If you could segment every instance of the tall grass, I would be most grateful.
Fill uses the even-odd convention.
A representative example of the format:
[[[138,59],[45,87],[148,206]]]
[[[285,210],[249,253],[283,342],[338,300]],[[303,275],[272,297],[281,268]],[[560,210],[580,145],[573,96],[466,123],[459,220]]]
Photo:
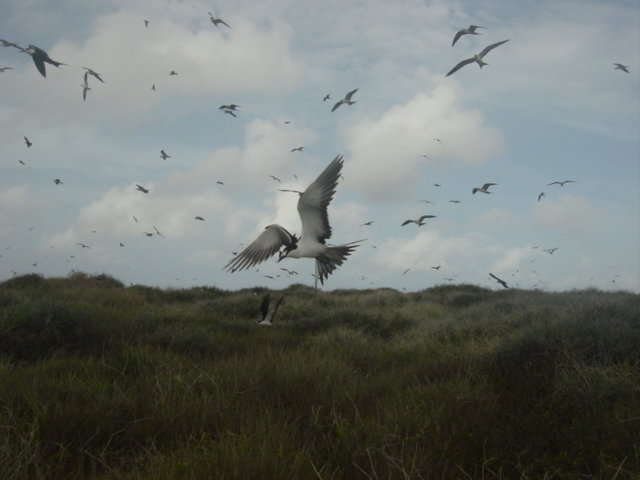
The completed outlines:
[[[532,479],[639,478],[640,458],[640,296],[623,292],[604,293],[595,290],[552,293],[513,290],[496,292],[469,285],[441,286],[406,295],[392,290],[317,292],[298,284],[287,289],[273,329],[255,325],[263,288],[230,292],[204,287],[182,290],[164,290],[140,286],[127,287],[111,277],[76,274],[68,278],[17,277],[0,285],[0,478],[5,479],[438,479],[461,478]]]

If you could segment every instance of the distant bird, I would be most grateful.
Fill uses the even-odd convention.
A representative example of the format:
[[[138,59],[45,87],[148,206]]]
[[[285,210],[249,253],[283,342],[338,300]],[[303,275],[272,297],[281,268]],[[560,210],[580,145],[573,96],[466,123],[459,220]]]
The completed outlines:
[[[200,216],[196,216],[195,219],[195,220],[204,221],[204,218]]]
[[[503,280],[499,278],[490,272],[489,271],[489,275],[493,278],[501,285],[505,288],[509,288],[506,282]]]
[[[156,86],[154,83],[151,88],[151,90],[156,90]]]
[[[274,319],[278,309],[284,298],[282,295],[270,310],[270,295],[268,292],[263,299],[260,306],[260,310],[262,317],[261,321],[256,322],[260,325],[268,326],[272,326]]]
[[[208,13],[210,17],[210,20],[217,28],[218,24],[222,24],[230,28],[230,26],[224,21],[220,18],[216,18],[211,12],[208,12]]]
[[[408,268],[404,270],[402,274],[402,276],[406,275],[406,273],[407,273],[412,269]]]
[[[428,160],[432,160],[433,159],[429,156],[425,154],[422,154],[418,155],[418,157],[422,157],[428,159]]]
[[[233,117],[237,117],[237,116],[234,112],[236,111],[232,110],[224,110],[222,111],[226,114],[232,115]]]
[[[558,247],[555,247],[551,248],[543,249],[543,251],[551,255],[557,250],[558,250]]]
[[[569,180],[565,180],[563,181],[555,181],[548,184],[548,186],[556,184],[559,184],[560,186],[564,186],[564,184],[569,183],[576,183],[575,181]]]
[[[334,106],[331,111],[332,112],[336,110],[338,108],[343,104],[351,105],[357,102],[351,100],[352,96],[358,91],[358,88],[355,89],[347,93],[344,98],[338,101]]]
[[[361,226],[359,227],[366,226],[370,226],[373,222],[373,220],[366,222],[358,226]]]
[[[233,272],[246,269],[264,261],[277,252],[279,253],[278,261],[287,258],[315,258],[315,288],[319,280],[321,284],[339,266],[343,263],[359,244],[361,240],[337,246],[326,246],[325,241],[331,237],[332,231],[328,218],[328,206],[334,196],[343,162],[343,157],[338,155],[306,190],[300,194],[297,206],[302,226],[302,234],[300,238],[290,233],[280,225],[274,224],[268,225],[262,233],[247,247],[225,265],[224,269]]]
[[[138,184],[136,184],[136,186],[137,190],[143,192],[141,193],[148,194],[149,192],[149,190],[142,186]],[[135,217],[134,218],[135,220]]]
[[[326,94],[323,99],[323,103],[324,102],[327,100],[331,99],[331,95],[330,94]]]
[[[488,188],[494,185],[499,185],[495,183],[486,183],[481,187],[474,187],[472,191],[473,195],[477,192],[479,192],[487,194],[494,193],[489,191],[488,192]]]
[[[273,175],[267,175],[275,181],[279,183],[281,183],[281,180],[277,177]]]
[[[153,227],[155,231],[158,236],[164,237],[160,231],[159,231],[155,225]]]
[[[291,149],[291,152],[293,152],[297,151],[302,152],[304,148],[303,146],[299,147],[298,147]]]
[[[286,272],[290,275],[296,275],[300,274],[298,272],[294,270],[290,270],[285,268],[281,268],[279,269]]]
[[[171,70],[169,74],[170,76],[174,76],[179,74],[175,71],[175,70]]]
[[[145,25],[145,27],[149,27],[148,26],[150,22],[151,21],[149,21],[145,19],[144,21],[143,19],[143,21]]]
[[[614,63],[615,68],[613,69],[617,70],[621,70],[627,73],[629,73],[629,69],[628,71],[629,66],[624,65],[619,63]]]
[[[1,39],[0,40],[0,46],[5,47],[14,47],[22,51],[26,50],[24,49],[17,44],[13,42],[9,42],[5,40]]]
[[[417,226],[421,226],[425,224],[424,220],[428,218],[435,218],[435,216],[433,215],[423,215],[416,220],[412,219],[408,219],[404,221],[401,225],[402,226],[408,225],[410,223],[415,223]]]
[[[473,62],[477,62],[481,69],[485,65],[489,65],[483,61],[483,57],[493,49],[509,41],[509,39],[506,40],[489,45],[478,54],[476,54],[472,57],[461,61],[446,74],[446,76],[450,76],[464,66]]]
[[[160,152],[160,157],[164,160],[168,159],[166,158],[171,158],[170,154],[169,156],[163,149]]]
[[[225,185],[224,182],[220,181],[216,181],[217,184],[221,185]]]
[[[543,197],[545,196],[545,192],[541,192],[538,196],[538,201],[539,203],[542,198]]]
[[[136,216],[134,214],[133,218],[136,223],[138,223],[138,220]]]
[[[54,179],[53,181],[56,185],[60,185],[64,183],[58,178]]]
[[[431,266],[432,269],[439,270],[441,267],[441,265],[436,265],[438,266]]]
[[[444,144],[440,138],[434,138],[433,140],[441,144],[442,147],[444,147]]]
[[[434,183],[433,186],[437,187],[441,187],[441,185],[437,183]]]
[[[12,67],[1,67],[0,70],[0,72],[5,72],[7,70],[14,70],[14,68]]]
[[[487,28],[475,25],[470,25],[469,27],[459,30],[454,37],[452,44],[453,47],[455,44],[462,35],[468,34],[475,35],[479,35],[480,33],[475,31],[477,30],[475,29],[482,28]]]
[[[26,166],[25,162],[23,160],[19,160],[19,163],[22,165]]]
[[[148,232],[143,232],[147,237],[151,237],[155,234]]]
[[[90,89],[87,82],[87,75],[85,72],[84,78],[84,82],[81,86],[83,90],[82,97],[83,95],[83,101],[87,100],[86,99],[87,91],[91,90]]]
[[[29,54],[31,56],[36,67],[43,77],[46,77],[46,71],[44,63],[48,63],[58,68],[61,65],[66,65],[66,64],[52,60],[46,52],[36,46],[30,44],[23,52]]]
[[[75,244],[79,246],[80,246],[84,249],[91,249],[91,247],[83,243],[79,242]]]
[[[451,203],[457,204],[462,202],[459,200],[449,200],[450,204]]]
[[[24,137],[25,143],[28,149],[29,148],[32,146],[32,142],[25,136]]]
[[[122,242],[120,242],[119,245],[121,247],[125,247],[125,244]]]
[[[218,108],[221,110],[230,110],[235,111],[241,106],[236,104],[230,103],[232,104],[226,105],[222,105]]]
[[[86,70],[86,74],[84,75],[88,74],[93,76],[103,83],[105,83],[103,79],[99,76],[101,75],[99,74],[93,70],[87,67],[83,67],[84,70]]]

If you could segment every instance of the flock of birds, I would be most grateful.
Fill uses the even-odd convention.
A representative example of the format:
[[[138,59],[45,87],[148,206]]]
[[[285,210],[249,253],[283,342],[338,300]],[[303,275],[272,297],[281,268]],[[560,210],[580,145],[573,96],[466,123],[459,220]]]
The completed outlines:
[[[240,253],[236,252],[223,268],[227,271],[234,272],[249,269],[265,261],[278,253],[278,262],[286,258],[311,258],[315,260],[315,289],[319,281],[323,285],[328,276],[348,258],[365,239],[353,241],[340,245],[331,245],[326,242],[332,234],[328,213],[328,207],[335,194],[344,161],[342,155],[337,155],[310,185],[303,191],[278,189],[285,192],[292,192],[298,195],[297,208],[302,228],[300,237],[278,224],[267,225],[262,233]],[[57,68],[68,65],[53,59],[43,49],[31,44],[24,48],[15,43],[0,39],[0,46],[14,48],[23,53],[30,55],[37,70],[45,78],[47,74],[45,63]],[[483,60],[488,53],[511,40],[507,39],[489,45],[478,53],[457,63],[445,76],[450,76],[467,65],[477,63],[481,69],[488,64]],[[268,293],[263,299],[260,308],[262,319],[257,323],[271,325],[284,296],[270,307],[270,297]],[[101,75],[91,68],[83,67],[82,97],[84,101],[90,89],[89,76],[105,84]],[[456,32],[452,42],[452,47],[465,35],[480,35],[479,30],[487,27],[471,25]],[[331,113],[344,105],[350,106],[356,103],[353,98],[359,89],[350,90],[332,106]],[[435,215],[425,214],[415,219],[406,219],[400,226],[414,224],[419,227],[425,225],[427,219],[434,219]],[[219,106],[219,110],[227,115],[238,117],[240,105],[230,103]],[[491,194],[490,188],[499,184],[488,182],[472,189],[472,194],[480,193]],[[231,28],[228,23],[208,12],[212,24],[216,27],[223,26]],[[504,288],[510,288],[506,281],[489,272],[489,276]],[[629,66],[614,62],[614,69],[629,73]],[[572,180],[553,181],[547,185],[563,185],[576,182]],[[136,190],[147,195],[150,189],[136,183]],[[162,235],[154,224],[154,232],[142,232],[147,236]],[[163,148],[159,156],[164,160],[172,158]],[[551,256],[558,247],[542,249]],[[303,152],[304,146],[291,148],[291,152]],[[32,142],[25,135],[24,140],[28,149],[32,146]],[[296,275],[297,271],[280,268],[290,275]],[[323,103],[331,99],[331,93],[323,96]],[[14,68],[6,66],[0,68],[0,73]],[[361,227],[370,226],[373,220],[360,224]],[[54,183],[61,186],[63,181],[56,177]],[[84,243],[76,243],[83,248],[92,248]],[[537,196],[540,202],[545,195],[544,191]],[[143,20],[145,27],[149,26],[150,20]],[[195,220],[204,221],[203,216],[196,216]],[[174,69],[168,75],[179,75]],[[275,181],[280,182],[279,178],[269,175]],[[441,265],[430,267],[438,271]],[[434,138],[438,142],[443,146],[442,139]],[[450,200],[451,203],[460,203],[460,200]],[[410,272],[408,267],[403,274]],[[424,158],[431,158],[423,153]],[[225,185],[221,180],[218,184]]]

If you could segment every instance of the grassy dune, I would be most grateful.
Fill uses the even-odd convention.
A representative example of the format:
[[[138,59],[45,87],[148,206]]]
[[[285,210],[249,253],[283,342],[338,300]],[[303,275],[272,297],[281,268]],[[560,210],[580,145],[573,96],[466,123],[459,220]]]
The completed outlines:
[[[5,479],[477,479],[631,479],[640,473],[640,295],[592,290],[559,293],[513,290],[495,292],[471,285],[441,286],[406,294],[391,290],[317,292],[298,284],[271,295],[286,295],[273,328],[256,326],[262,288],[230,292],[207,287],[169,291],[139,286],[126,287],[110,276],[75,274],[69,277],[46,279],[36,275],[20,276],[0,284],[0,478]]]

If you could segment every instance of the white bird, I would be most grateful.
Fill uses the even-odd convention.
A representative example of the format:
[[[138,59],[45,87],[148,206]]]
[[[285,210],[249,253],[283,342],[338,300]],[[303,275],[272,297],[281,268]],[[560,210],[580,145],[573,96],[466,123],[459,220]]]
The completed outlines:
[[[447,77],[451,75],[464,66],[473,62],[477,62],[481,69],[485,65],[489,65],[483,61],[483,57],[487,54],[493,49],[509,41],[509,39],[503,41],[492,44],[488,46],[479,53],[467,59],[461,61],[446,74]]]
[[[358,91],[358,88],[355,89],[347,93],[344,98],[338,101],[334,106],[331,111],[333,112],[343,104],[346,104],[351,105],[357,102],[351,101],[351,97]]]
[[[494,185],[498,185],[495,183],[486,183],[481,187],[474,187],[472,191],[473,195],[474,194],[477,192],[481,192],[487,194],[493,193],[489,191],[488,192],[489,187]]]
[[[279,251],[278,262],[285,258],[315,258],[315,289],[319,279],[321,284],[348,257],[363,239],[338,246],[326,246],[325,241],[331,237],[332,231],[328,218],[327,208],[334,195],[343,162],[342,156],[338,155],[306,190],[298,195],[297,209],[302,223],[302,233],[300,239],[278,224],[267,225],[264,231],[248,246],[225,265],[224,269],[231,272],[247,269],[268,259]]]
[[[479,35],[480,33],[475,31],[477,30],[475,29],[482,28],[487,28],[485,27],[474,25],[470,25],[470,26],[464,29],[459,30],[454,37],[452,44],[453,47],[455,44],[461,36],[466,34]]]
[[[43,50],[35,46],[30,44],[27,49],[21,50],[25,53],[29,54],[32,58],[36,67],[43,77],[46,77],[46,71],[44,63],[48,63],[57,67],[61,65],[66,65],[66,64],[52,60],[47,53]]]
[[[276,314],[278,309],[284,298],[284,296],[280,297],[273,307],[274,308],[269,309],[270,303],[270,295],[268,292],[263,299],[261,303],[260,308],[262,319],[258,321],[258,325],[268,326],[272,326]]]

